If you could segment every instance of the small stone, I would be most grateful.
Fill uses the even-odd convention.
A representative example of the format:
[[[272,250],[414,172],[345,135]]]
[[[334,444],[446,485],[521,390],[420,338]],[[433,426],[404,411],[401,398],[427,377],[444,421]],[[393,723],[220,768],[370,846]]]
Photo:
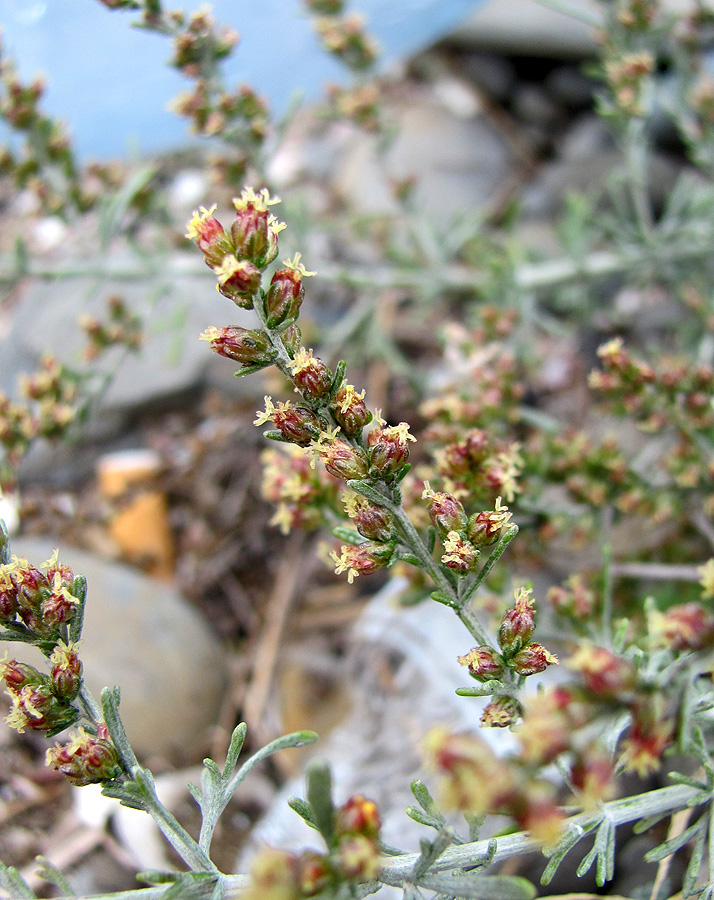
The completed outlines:
[[[513,112],[518,119],[528,124],[540,126],[553,125],[561,116],[561,111],[540,85],[533,83],[524,83],[519,86],[514,95],[513,102]]]
[[[463,54],[462,61],[464,70],[474,83],[481,90],[492,100],[503,103],[508,99],[516,84],[516,72],[513,63],[504,57],[493,54],[472,52]]]
[[[146,761],[155,756],[182,762],[197,761],[206,750],[209,729],[215,723],[225,678],[225,662],[221,646],[199,614],[187,604],[175,588],[147,577],[129,567],[104,560],[85,551],[64,546],[53,538],[22,538],[12,540],[12,552],[37,564],[48,558],[59,545],[60,560],[87,578],[88,590],[81,651],[87,685],[97,700],[103,687],[121,687],[120,712],[133,749]],[[31,648],[14,643],[9,649],[12,654],[35,665],[42,664],[39,655]]]
[[[561,65],[552,70],[545,79],[544,85],[553,100],[570,110],[576,111],[592,106],[596,82],[582,71],[580,67],[572,65]]]

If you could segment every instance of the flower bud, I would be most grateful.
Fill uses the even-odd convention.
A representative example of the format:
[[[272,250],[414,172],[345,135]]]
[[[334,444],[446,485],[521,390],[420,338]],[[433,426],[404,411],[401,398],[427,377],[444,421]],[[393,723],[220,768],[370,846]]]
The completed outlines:
[[[466,528],[467,518],[462,504],[453,495],[442,492],[433,492],[427,481],[421,498],[426,499],[430,518],[439,535],[443,538],[451,531],[459,532]]]
[[[377,476],[387,481],[392,480],[409,460],[408,442],[417,440],[409,432],[409,426],[405,423],[401,423],[397,426],[375,429],[369,435],[369,458],[370,470]]]
[[[346,878],[355,880],[359,883],[373,880],[376,876],[380,865],[380,856],[378,848],[375,842],[364,835],[357,834],[345,837],[339,842],[337,853],[337,864],[342,875]]]
[[[360,834],[373,839],[378,837],[381,825],[381,821],[377,805],[372,801],[361,795],[353,795],[336,811],[335,824],[335,831],[338,835],[351,834]]]
[[[46,682],[46,677],[31,665],[20,662],[14,659],[12,659],[7,662],[0,663],[0,677],[4,680],[7,687],[10,692],[19,694],[23,687],[30,685],[36,686]]]
[[[342,480],[346,480],[363,478],[368,472],[367,460],[363,451],[339,440],[332,440],[325,442],[317,441],[311,447],[312,451],[316,457],[320,459],[329,473]]]
[[[450,531],[444,541],[444,553],[441,558],[441,562],[459,575],[465,575],[477,568],[480,555],[480,551],[456,531]]]
[[[518,675],[524,676],[528,676],[542,672],[550,665],[559,663],[556,656],[537,643],[529,643],[514,655],[510,661],[510,665]]]
[[[233,202],[236,209],[236,219],[231,228],[231,233],[238,259],[249,261],[261,270],[274,260],[278,252],[277,234],[285,227],[269,213],[269,206],[279,203],[279,198],[271,198],[267,189],[263,189],[257,194],[250,188],[245,188],[240,198],[234,198]]]
[[[72,594],[62,581],[61,575],[58,571],[55,575],[50,593],[43,598],[40,609],[40,615],[43,623],[53,629],[70,621],[74,616],[80,600]]]
[[[489,647],[477,647],[469,651],[466,655],[457,657],[458,662],[469,669],[471,675],[481,681],[500,679],[504,673],[505,669],[502,658]]]
[[[232,300],[239,306],[246,309],[253,309],[253,297],[259,289],[261,281],[261,273],[259,268],[249,261],[236,259],[233,255],[227,255],[220,264],[214,268],[218,281],[218,289],[220,293]]]
[[[520,715],[521,711],[518,701],[511,697],[505,696],[498,696],[489,703],[485,708],[480,718],[480,723],[482,727],[507,727],[515,723]]]
[[[263,847],[256,853],[251,865],[251,884],[241,894],[242,900],[301,900],[300,881],[299,858],[291,852],[270,847]]]
[[[304,266],[299,261],[301,256],[297,253],[293,261],[285,261],[284,268],[278,269],[274,274],[265,298],[266,322],[268,327],[276,328],[288,319],[297,319],[304,296],[304,287],[301,280],[316,273],[307,272]]]
[[[659,645],[668,646],[677,651],[701,650],[714,644],[714,616],[699,603],[691,602],[670,607],[664,613],[654,612],[650,615],[649,629]]]
[[[330,555],[335,565],[335,573],[340,574],[346,571],[348,575],[348,582],[352,583],[355,577],[361,574],[369,574],[387,566],[394,552],[395,546],[394,542],[382,543],[371,541],[367,541],[359,545],[343,545],[339,555],[333,550]]]
[[[218,354],[245,365],[266,364],[272,361],[276,355],[266,334],[257,330],[250,330],[237,326],[230,326],[219,329],[211,326],[198,339],[209,341],[211,349]]]
[[[73,700],[79,692],[82,682],[82,671],[83,667],[77,652],[77,645],[73,643],[65,644],[60,641],[53,651],[50,660],[52,667],[50,675],[53,693],[61,699],[69,701]]]
[[[46,683],[38,684],[26,683],[18,692],[10,692],[13,707],[6,719],[7,724],[21,733],[27,728],[38,731],[57,732],[74,723],[79,715],[78,711],[57,698]]]
[[[328,885],[332,877],[332,873],[328,858],[324,855],[310,850],[301,852],[299,859],[299,880],[301,896],[306,897],[311,897],[323,891]]]
[[[220,223],[212,214],[216,208],[215,204],[209,211],[203,207],[193,213],[193,217],[188,223],[186,237],[194,241],[199,249],[203,254],[208,267],[214,268],[220,265],[226,256],[234,253],[234,248],[232,242]]]
[[[107,781],[117,777],[122,771],[118,752],[109,738],[106,726],[100,726],[96,737],[89,734],[81,727],[71,741],[63,745],[58,743],[46,752],[46,764],[65,775],[71,784],[80,786]]]
[[[332,383],[332,373],[322,360],[313,356],[313,351],[301,347],[288,365],[295,385],[307,399],[316,400],[325,396],[330,390]]]
[[[496,542],[500,537],[504,528],[508,525],[511,515],[507,507],[501,504],[501,498],[497,497],[494,510],[482,511],[471,516],[468,521],[467,532],[470,541],[477,547],[487,546]]]
[[[335,394],[333,401],[330,408],[336,420],[347,435],[357,435],[372,419],[372,414],[367,408],[364,402],[365,391],[356,392],[353,386],[344,382]]]
[[[387,542],[392,540],[396,537],[396,533],[393,516],[389,511],[372,503],[359,495],[351,494],[345,501],[345,508],[349,516],[353,520],[358,531],[363,537],[380,542]]]
[[[571,768],[571,779],[573,786],[580,794],[584,811],[593,811],[599,808],[603,802],[612,799],[615,792],[614,787],[614,770],[612,762],[609,756],[594,748],[589,748],[585,751],[577,754]]]
[[[581,675],[587,689],[593,694],[601,698],[606,699],[617,697],[621,693],[631,691],[636,685],[636,673],[632,665],[629,661],[615,655],[605,648],[592,645],[584,645],[567,662],[568,668],[575,670]]]
[[[506,611],[499,626],[498,641],[502,649],[510,654],[518,652],[530,639],[535,629],[535,617],[534,602],[532,598],[530,589],[522,588],[516,591],[514,607]]]
[[[265,396],[265,411],[259,413],[253,423],[258,426],[271,422],[280,433],[285,441],[305,447],[319,437],[321,429],[319,419],[309,408],[291,406],[290,401],[280,403],[275,407],[270,396]]]

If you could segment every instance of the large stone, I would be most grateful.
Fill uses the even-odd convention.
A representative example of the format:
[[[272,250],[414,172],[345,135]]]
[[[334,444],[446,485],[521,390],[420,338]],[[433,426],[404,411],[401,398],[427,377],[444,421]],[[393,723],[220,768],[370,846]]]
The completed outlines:
[[[176,589],[149,578],[126,566],[113,563],[76,548],[60,547],[60,560],[88,579],[88,593],[81,651],[87,685],[97,699],[103,687],[119,685],[121,689],[121,713],[132,747],[146,760],[160,756],[182,762],[200,760],[208,745],[208,730],[215,723],[224,682],[225,662],[221,646],[199,614],[187,604]],[[12,540],[12,551],[38,565],[47,559],[57,543],[50,538],[23,538]],[[40,667],[41,657],[32,648],[14,644],[7,649],[13,654]]]

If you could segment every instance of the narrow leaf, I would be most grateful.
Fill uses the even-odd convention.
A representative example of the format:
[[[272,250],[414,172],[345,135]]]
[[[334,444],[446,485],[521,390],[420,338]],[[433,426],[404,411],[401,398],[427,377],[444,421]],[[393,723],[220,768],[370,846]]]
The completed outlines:
[[[35,857],[38,864],[37,874],[45,881],[57,887],[65,897],[77,897],[76,893],[66,878],[56,865],[42,855]]]
[[[0,565],[5,565],[9,563],[11,557],[9,535],[6,524],[2,518],[0,518]]]
[[[364,542],[365,538],[356,530],[341,526],[337,526],[333,528],[333,535],[340,540],[352,545],[358,545]]]
[[[646,853],[644,858],[646,862],[659,862],[675,853],[683,847],[703,829],[706,829],[706,816],[703,816],[696,822],[681,833],[659,845]]]
[[[447,826],[439,831],[434,840],[431,842],[425,839],[420,839],[420,846],[421,850],[420,855],[414,865],[411,878],[414,882],[418,882],[421,877],[425,875],[428,871],[449,846],[453,843],[454,833],[453,829]]]
[[[247,725],[241,722],[233,731],[225,762],[224,775],[227,776],[231,774],[235,768],[245,740],[247,732]]]
[[[313,760],[308,767],[306,775],[307,785],[307,799],[311,807],[316,825],[320,833],[323,837],[328,847],[332,847],[334,839],[334,808],[331,795],[331,774],[328,766],[323,760]]]
[[[289,807],[294,811],[313,829],[318,830],[316,821],[309,803],[300,798],[294,797],[290,797],[287,802]]]
[[[420,885],[428,889],[442,892],[452,897],[467,898],[471,900],[534,900],[537,892],[534,886],[526,879],[514,876],[452,875],[439,873],[434,875],[427,875],[420,881]]]
[[[0,887],[4,888],[9,894],[12,900],[36,900],[36,896],[27,883],[23,878],[15,867],[8,867],[0,862]]]
[[[347,486],[352,490],[380,506],[384,506],[387,498],[369,483],[362,480],[354,479],[347,481]]]

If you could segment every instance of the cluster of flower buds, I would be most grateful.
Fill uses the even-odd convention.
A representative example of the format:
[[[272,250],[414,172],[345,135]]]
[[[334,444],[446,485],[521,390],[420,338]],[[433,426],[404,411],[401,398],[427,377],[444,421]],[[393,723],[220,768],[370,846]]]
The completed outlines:
[[[102,723],[98,726],[96,734],[91,734],[81,727],[66,744],[57,743],[54,747],[48,749],[46,755],[46,765],[52,767],[63,774],[72,785],[81,786],[109,781],[121,775],[123,771],[118,753],[109,736],[106,726]]]
[[[113,346],[122,346],[132,351],[138,351],[143,344],[142,325],[140,317],[129,309],[123,299],[117,295],[112,295],[108,301],[108,320],[104,322],[94,317],[83,315],[78,322],[87,336],[89,343],[83,354],[88,361],[96,360],[104,351]]]
[[[520,588],[515,591],[515,604],[503,614],[497,635],[500,652],[486,646],[476,647],[458,658],[459,663],[467,668],[471,676],[479,682],[500,681],[509,672],[519,678],[541,673],[551,665],[559,663],[557,657],[540,644],[532,640],[535,629],[535,610],[531,588]],[[521,714],[520,704],[509,696],[497,696],[486,708],[481,720],[482,725],[490,727],[505,727],[513,724]]]
[[[206,80],[198,79],[192,89],[181,93],[174,98],[169,105],[171,110],[190,121],[192,129],[195,133],[205,137],[220,137],[231,142],[239,136],[255,150],[261,146],[267,134],[268,120],[268,110],[265,100],[246,84],[237,86],[234,91],[222,91],[216,92]],[[241,156],[241,176],[247,160]]]
[[[57,552],[39,568],[24,559],[13,556],[10,562],[0,565],[0,623],[17,627],[21,625],[30,636],[45,639],[56,636],[60,627],[65,625],[73,619],[80,605],[79,590],[72,571],[68,566],[58,563]]]
[[[444,552],[440,561],[458,575],[466,575],[478,568],[481,548],[494,544],[502,535],[510,522],[511,514],[498,496],[493,510],[483,510],[468,517],[462,504],[453,494],[442,492],[434,492],[426,480],[422,498],[426,500],[430,519],[438,535],[442,539]]]
[[[77,376],[52,357],[45,357],[38,372],[20,378],[20,390],[24,398],[22,402],[16,402],[0,392],[0,444],[4,450],[9,463],[14,469],[35,438],[55,438],[62,435],[76,418],[78,397]]]
[[[557,614],[568,618],[575,623],[584,623],[591,619],[595,608],[594,594],[579,575],[572,575],[561,585],[552,587],[547,591],[546,599]]]
[[[541,460],[547,459],[549,476],[557,483],[562,483],[574,500],[592,507],[601,507],[606,504],[613,504],[629,512],[651,513],[654,508],[650,498],[641,491],[641,480],[630,468],[616,438],[610,435],[597,443],[583,431],[569,430],[555,436],[541,437],[528,446],[529,459],[540,453]]]
[[[175,26],[181,29],[174,38],[174,54],[170,63],[188,77],[199,77],[205,64],[213,65],[217,61],[229,55],[238,42],[239,36],[233,29],[225,27],[218,29],[208,8],[204,7],[185,17],[182,12],[174,16]]]
[[[616,338],[599,348],[598,355],[602,361],[603,371],[590,373],[589,384],[625,412],[635,416],[642,430],[657,432],[669,424],[684,422],[693,429],[710,429],[714,424],[714,410],[711,403],[711,396],[714,389],[714,369],[706,365],[691,365],[679,360],[661,360],[657,370],[646,363],[633,357],[624,346],[622,339]]]
[[[379,52],[376,43],[366,31],[364,17],[357,14],[344,14],[340,11],[330,15],[324,14],[315,19],[314,27],[325,49],[340,60],[352,70],[361,71],[369,68],[375,63]]]
[[[32,190],[46,212],[59,213],[69,209],[84,211],[92,205],[94,199],[84,190],[79,168],[76,162],[67,131],[63,123],[47,116],[40,110],[40,102],[45,90],[45,83],[41,76],[26,84],[20,80],[13,61],[6,57],[0,46],[0,117],[12,130],[25,134],[26,141],[19,158],[7,147],[0,149],[0,173],[12,177],[18,188]]]
[[[620,0],[617,6],[616,14],[619,24],[630,31],[647,31],[654,23],[659,10],[659,0]]]
[[[299,854],[269,847],[263,848],[256,854],[251,867],[251,883],[243,894],[244,900],[298,900],[318,896],[336,896],[342,885],[358,885],[372,880],[376,877],[380,862],[379,839],[381,825],[379,813],[375,803],[360,795],[354,795],[335,811],[332,842],[329,851],[321,853],[313,850],[306,850]]]
[[[618,54],[606,61],[604,69],[605,79],[611,93],[613,106],[612,112],[628,118],[644,116],[647,111],[646,92],[655,68],[655,59],[648,50],[630,53]]]
[[[520,490],[519,481],[523,465],[519,444],[499,441],[476,427],[465,431],[458,426],[434,424],[428,428],[426,436],[433,451],[438,476],[445,489],[468,505],[474,506],[484,502],[492,502],[499,496],[510,502]],[[453,440],[459,434],[459,439]]]
[[[335,517],[339,512],[339,482],[322,468],[311,466],[309,458],[298,446],[284,446],[279,448],[264,450],[261,456],[263,474],[262,483],[262,493],[265,499],[276,505],[276,511],[271,519],[271,524],[279,526],[283,534],[288,534],[293,527],[312,531],[324,525],[326,519]]]
[[[430,762],[442,777],[441,793],[445,806],[476,816],[499,813],[511,816],[519,827],[530,832],[531,836],[546,846],[552,846],[559,837],[564,819],[554,800],[552,785],[533,777],[516,759],[497,757],[488,745],[477,737],[461,734],[451,734],[442,729],[436,729],[427,736],[426,753]]]
[[[378,131],[381,126],[381,118],[380,91],[375,82],[348,88],[330,82],[326,87],[328,99],[334,116],[339,119],[347,119],[367,131],[372,132]]]
[[[0,675],[6,686],[6,691],[12,702],[12,708],[6,719],[8,725],[22,733],[27,729],[44,732],[51,736],[77,721],[80,712],[71,704],[80,690],[82,678],[82,665],[77,652],[77,645],[71,642],[66,644],[60,641],[56,645],[50,658],[51,675],[44,674],[31,665],[19,662],[14,659],[0,663]]]

